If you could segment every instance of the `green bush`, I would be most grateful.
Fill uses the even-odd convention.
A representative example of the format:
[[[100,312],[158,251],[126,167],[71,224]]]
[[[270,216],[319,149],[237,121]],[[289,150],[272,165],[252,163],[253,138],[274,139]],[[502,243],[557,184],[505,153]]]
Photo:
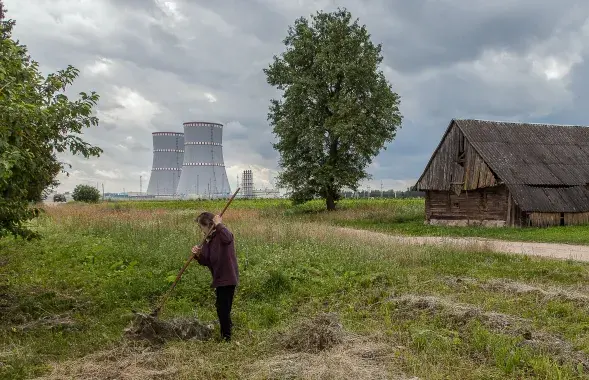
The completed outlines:
[[[73,199],[76,201],[95,203],[99,201],[100,197],[99,190],[94,187],[87,185],[77,185],[73,192]]]

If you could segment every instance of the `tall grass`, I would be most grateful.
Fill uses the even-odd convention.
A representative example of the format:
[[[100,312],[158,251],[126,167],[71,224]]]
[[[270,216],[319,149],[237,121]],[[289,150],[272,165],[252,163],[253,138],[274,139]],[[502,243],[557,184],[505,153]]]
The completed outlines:
[[[345,330],[383,344],[386,361],[368,363],[391,373],[400,372],[426,379],[458,378],[465,379],[512,378],[586,378],[578,357],[589,348],[584,332],[589,323],[588,304],[557,296],[545,299],[534,293],[515,293],[480,285],[494,278],[587,294],[588,266],[578,263],[493,254],[474,246],[463,252],[449,247],[392,246],[385,240],[374,241],[339,232],[333,225],[345,220],[378,219],[384,215],[368,203],[355,202],[335,213],[322,213],[314,203],[297,209],[286,205],[267,207],[236,202],[223,219],[235,235],[241,279],[234,306],[235,339],[241,343],[240,347],[210,343],[170,342],[155,360],[164,368],[176,368],[175,378],[242,378],[253,375],[264,360],[281,356],[281,348],[274,345],[276,334],[302,318],[322,312],[334,312],[340,316]],[[0,374],[7,379],[22,379],[49,373],[54,363],[63,363],[96,352],[123,347],[122,330],[130,323],[132,309],[149,311],[167,288],[199,237],[192,218],[200,211],[218,209],[219,204],[195,203],[186,208],[153,207],[131,202],[118,204],[60,206],[47,209],[47,213],[35,226],[45,235],[42,241],[1,240],[0,245],[1,258],[0,325]],[[545,346],[522,345],[523,336],[496,328],[471,312],[458,321],[451,307],[431,313],[421,307],[403,308],[397,299],[402,295],[427,296],[449,303],[526,319],[534,336],[559,337],[558,343],[574,349],[569,357],[547,350]],[[209,271],[195,264],[188,269],[166,305],[162,318],[193,315],[205,321],[216,321]],[[383,201],[378,207],[406,214],[417,208],[412,202],[396,204]],[[469,278],[472,282],[450,283],[454,278]],[[185,365],[198,357],[202,365]]]
[[[264,199],[250,200],[238,199],[232,208],[246,209],[258,211],[261,216],[266,218],[287,217],[295,220],[314,221],[346,227],[374,230],[397,235],[425,236],[476,237],[516,241],[527,241],[589,245],[589,225],[542,228],[519,228],[501,227],[497,228],[481,227],[459,227],[431,226],[425,224],[425,210],[424,199],[420,198],[399,199],[389,198],[387,199],[342,199],[338,205],[338,212],[326,212],[324,201],[316,200],[297,206],[291,206],[289,201],[281,199]],[[129,207],[141,209],[193,210],[197,209],[220,210],[225,205],[223,200],[203,200],[199,201],[166,201],[124,202],[112,203],[121,207]]]

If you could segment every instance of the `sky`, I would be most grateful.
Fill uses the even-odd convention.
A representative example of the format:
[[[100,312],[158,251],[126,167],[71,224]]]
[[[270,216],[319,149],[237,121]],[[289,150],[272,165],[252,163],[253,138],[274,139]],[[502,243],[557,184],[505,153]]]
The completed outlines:
[[[85,140],[104,149],[101,158],[61,157],[72,166],[69,177],[60,176],[60,191],[72,190],[77,183],[104,185],[106,192],[135,191],[146,190],[152,163],[152,131],[182,131],[183,121],[210,121],[224,123],[223,142],[224,163],[233,190],[243,169],[253,169],[255,188],[272,187],[278,170],[278,156],[271,144],[276,141],[266,117],[270,100],[281,94],[267,83],[262,69],[272,63],[272,57],[284,51],[283,40],[289,27],[299,16],[307,17],[319,10],[331,11],[344,6],[369,30],[373,43],[382,43],[384,59],[381,68],[401,100],[402,125],[394,141],[386,146],[367,169],[373,178],[363,183],[363,188],[404,190],[416,182],[452,118],[460,118],[584,125],[589,124],[589,1],[583,0],[356,0],[352,1],[270,0],[4,0],[8,18],[17,20],[13,36],[26,46],[45,74],[73,65],[81,71],[70,93],[96,91],[101,97],[96,112],[101,125],[84,131]]]

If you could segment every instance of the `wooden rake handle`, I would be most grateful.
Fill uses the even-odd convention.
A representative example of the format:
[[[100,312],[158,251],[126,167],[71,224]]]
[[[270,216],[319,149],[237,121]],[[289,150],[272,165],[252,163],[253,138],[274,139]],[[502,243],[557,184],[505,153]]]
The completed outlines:
[[[163,307],[169,296],[179,281],[184,272],[194,258],[194,254],[191,254],[177,275],[175,280],[158,305],[150,315],[157,316]],[[221,218],[239,191],[240,189],[239,187],[235,192],[230,198],[223,209],[219,215]],[[205,244],[207,239],[213,230],[215,226],[211,226],[211,227],[203,239],[201,245],[201,247]]]

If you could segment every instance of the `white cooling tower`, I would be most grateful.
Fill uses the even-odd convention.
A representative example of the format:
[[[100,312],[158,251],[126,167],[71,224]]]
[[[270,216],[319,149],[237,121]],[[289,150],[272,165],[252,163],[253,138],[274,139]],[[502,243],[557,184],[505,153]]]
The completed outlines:
[[[218,123],[204,122],[185,122],[184,127],[184,160],[180,180],[176,192],[181,196],[192,198],[227,198],[231,192],[224,164],[222,146],[222,139],[223,125]]]
[[[153,156],[152,169],[147,191],[147,194],[152,195],[170,196],[176,194],[176,189],[180,179],[183,162],[184,144],[184,140],[183,133],[173,132],[152,132],[153,142]]]

